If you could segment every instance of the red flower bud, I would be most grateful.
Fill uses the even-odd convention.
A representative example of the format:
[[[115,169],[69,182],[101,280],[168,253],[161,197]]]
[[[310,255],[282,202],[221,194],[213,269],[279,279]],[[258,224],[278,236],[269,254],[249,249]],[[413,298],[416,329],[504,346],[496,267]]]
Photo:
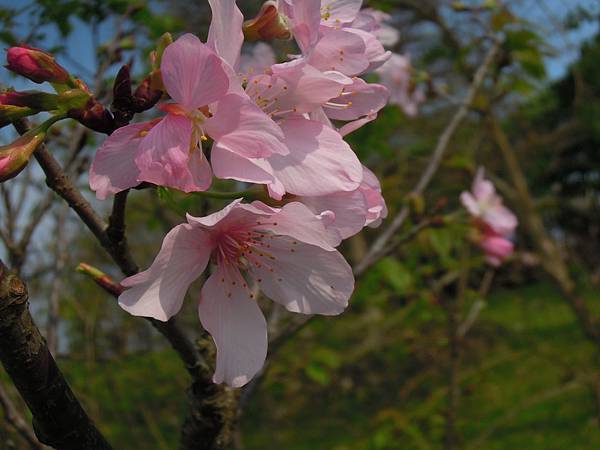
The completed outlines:
[[[46,133],[42,131],[35,133],[29,133],[25,134],[11,144],[0,147],[0,183],[12,178],[19,174],[26,166],[32,154],[43,141],[45,137]]]
[[[37,83],[49,82],[59,84],[69,84],[71,77],[68,72],[56,62],[53,56],[41,50],[26,46],[12,47],[8,49],[7,54],[8,69]]]
[[[79,109],[73,109],[67,112],[69,117],[79,121],[79,122],[91,130],[106,134],[111,134],[116,128],[114,119],[110,112],[99,102],[94,98],[90,98],[85,108]]]
[[[157,75],[153,72],[142,81],[133,94],[134,110],[136,113],[140,113],[150,109],[159,101],[163,93],[163,91],[157,86],[156,79]]]
[[[292,35],[289,29],[286,21],[279,13],[276,2],[269,0],[263,4],[257,16],[253,19],[245,21],[243,25],[243,30],[245,38],[250,41],[264,40],[267,41],[275,39],[290,39]]]

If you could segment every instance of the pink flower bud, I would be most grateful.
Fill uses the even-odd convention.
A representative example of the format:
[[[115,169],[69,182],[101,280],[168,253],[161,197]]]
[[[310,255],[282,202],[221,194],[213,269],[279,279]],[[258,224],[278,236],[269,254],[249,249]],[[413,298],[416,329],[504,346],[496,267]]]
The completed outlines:
[[[257,16],[253,19],[244,22],[243,26],[243,30],[245,38],[250,41],[264,40],[267,41],[275,39],[290,39],[292,35],[290,30],[287,25],[286,21],[279,13],[276,2],[269,0],[263,4]]]
[[[514,251],[514,245],[510,240],[494,231],[490,227],[484,231],[484,233],[479,243],[480,246],[484,252],[486,257],[486,261],[493,266],[497,267],[501,265],[507,258],[511,256]]]
[[[26,46],[12,47],[8,49],[7,54],[8,69],[37,83],[47,82],[61,84],[68,84],[71,78],[69,74],[63,67],[58,64],[53,56],[41,50]]]
[[[11,144],[0,147],[0,183],[12,178],[19,174],[26,166],[32,154],[43,141],[45,137],[45,132],[36,132],[38,133],[25,134]]]

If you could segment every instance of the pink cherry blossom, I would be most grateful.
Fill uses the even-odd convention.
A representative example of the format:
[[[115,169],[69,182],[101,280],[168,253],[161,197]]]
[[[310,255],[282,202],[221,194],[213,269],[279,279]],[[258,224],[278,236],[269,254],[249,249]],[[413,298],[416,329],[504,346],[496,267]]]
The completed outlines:
[[[378,226],[388,213],[379,182],[375,175],[363,165],[363,180],[357,190],[346,192],[342,191],[322,196],[301,196],[294,198],[309,207],[315,214],[332,213],[325,222],[325,226],[333,239],[346,239],[358,233],[366,226],[374,228]]]
[[[360,11],[351,25],[354,29],[355,28],[370,32],[386,47],[392,47],[400,40],[400,34],[397,29],[387,24],[391,19],[390,15],[384,12],[370,8],[365,8]]]
[[[418,107],[425,99],[423,91],[414,87],[412,80],[412,68],[409,56],[393,54],[389,60],[376,71],[379,75],[381,79],[381,83],[389,89],[390,93],[389,104],[400,106],[405,113],[409,116],[415,116],[418,111]]]
[[[161,73],[166,90],[175,102],[159,107],[168,114],[161,120],[143,124],[133,124],[122,128],[107,138],[98,151],[90,170],[90,185],[100,199],[145,181],[182,190],[188,192],[205,190],[211,185],[212,171],[202,148],[202,143],[210,137],[214,140],[212,157],[222,157],[221,152],[234,153],[243,159],[263,157],[278,153],[287,154],[289,149],[282,143],[283,136],[278,126],[266,115],[242,92],[238,94],[230,93],[231,69],[222,59],[196,37],[187,33],[165,49],[161,64]],[[229,55],[235,61],[235,55]]]
[[[236,70],[239,64],[241,48],[243,43],[244,38],[242,30],[243,16],[236,4],[236,0],[209,0],[212,13],[212,17],[208,36],[207,45],[213,49],[232,69]]]
[[[354,0],[281,0],[279,4],[280,14],[284,15],[289,23],[293,35],[303,55],[310,64],[322,71],[338,71],[348,76],[359,75],[375,69],[386,61],[392,54],[386,51],[374,35],[367,31],[351,27],[350,23],[356,18],[362,2]]]
[[[307,63],[303,58],[288,63],[273,65],[269,71],[247,79],[246,93],[262,110],[276,121],[284,135],[283,142],[290,151],[287,155],[273,155],[232,166],[230,157],[218,163],[213,156],[213,167],[217,177],[239,179],[244,176],[246,181],[264,183],[269,174],[273,174],[274,180],[266,183],[272,196],[278,200],[286,193],[297,195],[323,195],[339,191],[354,191],[362,181],[362,169],[358,159],[350,147],[335,130],[319,121],[306,118],[304,114],[320,108],[331,99],[339,97],[344,91],[344,86],[352,85],[353,81],[342,74],[321,72]],[[331,108],[343,107],[332,103]]]
[[[504,236],[495,232],[492,228],[487,228],[479,241],[479,245],[485,253],[486,261],[494,267],[499,267],[514,251],[514,244]]]
[[[472,192],[463,192],[460,197],[462,203],[472,216],[482,221],[497,233],[502,235],[509,236],[513,233],[518,223],[515,215],[507,208],[503,204],[502,198],[497,194],[494,185],[488,180],[484,178],[484,169],[480,168],[477,172],[472,188]]]
[[[267,158],[241,159],[231,152],[224,151],[212,156],[212,164],[216,176],[225,179],[234,179],[251,182],[266,184],[272,197],[279,200],[287,193],[298,195],[324,195],[339,191],[352,191],[358,187],[362,179],[362,171],[360,163],[354,152],[336,131],[316,121],[306,119],[300,116],[286,118],[280,125],[284,138],[283,142],[291,152],[286,155],[272,155]]]
[[[389,96],[389,91],[385,86],[374,83],[367,83],[362,79],[356,77],[352,79],[352,84],[344,86],[341,95],[335,98],[330,99],[327,103],[323,104],[323,108],[327,116],[332,120],[351,121],[358,120],[366,116],[375,115],[387,104]]]
[[[324,227],[322,219],[298,202],[289,203],[280,209],[271,208],[259,202],[244,205],[238,199],[219,212],[200,218],[188,216],[188,223],[176,226],[166,235],[159,253],[149,269],[126,279],[121,284],[127,288],[119,298],[119,305],[131,314],[166,321],[180,310],[188,287],[206,268],[211,258],[217,265],[202,287],[198,311],[201,322],[214,339],[217,349],[217,363],[213,380],[217,383],[225,382],[234,387],[244,386],[261,368],[267,353],[267,329],[264,317],[256,301],[256,295],[258,290],[290,311],[305,314],[338,315],[345,309],[353,289],[354,281],[350,266],[332,245],[338,243],[331,240]]]
[[[363,0],[321,0],[320,10],[321,14],[321,24],[325,26],[334,27],[353,22],[356,18],[362,6]]]

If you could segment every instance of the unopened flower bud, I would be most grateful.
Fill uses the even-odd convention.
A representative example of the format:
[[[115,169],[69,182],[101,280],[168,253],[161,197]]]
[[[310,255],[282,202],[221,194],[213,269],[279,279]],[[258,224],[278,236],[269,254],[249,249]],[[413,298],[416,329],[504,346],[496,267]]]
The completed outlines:
[[[12,143],[8,145],[0,147],[0,183],[17,176],[26,166],[32,154],[43,141],[45,137],[46,133],[42,131],[25,134]]]
[[[120,127],[128,124],[133,116],[132,106],[133,102],[132,89],[129,65],[126,64],[121,67],[115,79],[113,86],[113,101],[111,105],[111,111],[115,119],[115,126]]]
[[[10,47],[7,52],[7,68],[12,71],[29,79],[37,83],[48,82],[58,84],[71,84],[71,77],[67,71],[57,63],[53,56],[41,50],[26,46]]]
[[[91,130],[106,134],[111,134],[116,128],[114,119],[110,112],[100,103],[93,97],[89,99],[85,108],[72,109],[68,112],[67,116],[79,121],[79,122]]]
[[[243,25],[243,30],[246,40],[251,41],[263,40],[268,41],[276,39],[290,39],[292,35],[288,26],[287,21],[279,12],[276,1],[269,0],[263,4],[257,16],[253,19],[245,21]]]
[[[160,99],[163,93],[162,87],[162,82],[160,83],[161,87],[156,85],[160,84],[156,82],[157,75],[153,72],[142,81],[133,94],[133,106],[134,112],[139,113],[143,112],[153,107]]]
[[[133,94],[129,66],[125,64],[117,74],[113,87],[113,100],[111,108],[115,121],[116,128],[129,124],[134,114],[143,112],[153,107],[158,101],[162,95],[162,90],[153,88],[154,71],[143,80]]]

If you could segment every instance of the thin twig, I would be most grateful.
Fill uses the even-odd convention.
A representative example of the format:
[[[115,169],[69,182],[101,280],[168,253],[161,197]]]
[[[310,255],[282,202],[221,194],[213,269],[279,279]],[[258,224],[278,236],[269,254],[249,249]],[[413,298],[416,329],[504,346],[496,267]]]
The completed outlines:
[[[501,43],[500,39],[495,39],[474,76],[464,101],[453,116],[443,132],[440,136],[431,158],[425,170],[413,190],[413,194],[421,195],[429,185],[440,166],[449,144],[456,131],[468,113],[475,96],[483,82],[487,73],[495,59]],[[355,274],[361,274],[381,258],[389,242],[402,226],[410,213],[408,206],[404,206],[388,227],[376,240],[370,248],[367,254],[355,269]]]
[[[0,404],[4,412],[4,418],[18,433],[29,445],[32,449],[37,450],[37,449],[41,450],[45,447],[38,442],[33,431],[18,410],[10,398],[3,385],[0,383]]]
[[[436,226],[439,222],[434,218],[428,218],[418,223],[412,228],[404,234],[393,240],[389,244],[381,253],[380,258],[382,258],[394,252],[399,247],[411,241],[423,231],[429,228]],[[354,275],[359,276],[363,274],[365,269],[364,270],[360,264],[354,268]],[[358,270],[362,269],[362,271]]]
[[[480,313],[486,307],[486,298],[493,281],[495,273],[495,269],[488,269],[484,275],[480,287],[477,298],[471,307],[465,319],[458,328],[457,333],[460,338],[463,338],[468,332],[477,319]]]
[[[552,399],[572,390],[582,387],[583,383],[579,380],[574,380],[564,385],[559,386],[540,393],[527,399],[509,410],[502,416],[496,420],[488,427],[481,432],[475,439],[472,444],[467,447],[468,450],[474,450],[482,447],[485,442],[499,429],[504,425],[508,423],[520,413],[536,405]]]
[[[57,161],[47,149],[43,143],[33,154],[46,175],[46,182],[48,186],[68,203],[111,256],[125,275],[134,275],[138,269],[127,249],[113,243],[106,231],[107,225],[93,208],[89,202],[85,199]],[[20,134],[27,132],[29,128],[26,120],[19,120],[13,124]]]

